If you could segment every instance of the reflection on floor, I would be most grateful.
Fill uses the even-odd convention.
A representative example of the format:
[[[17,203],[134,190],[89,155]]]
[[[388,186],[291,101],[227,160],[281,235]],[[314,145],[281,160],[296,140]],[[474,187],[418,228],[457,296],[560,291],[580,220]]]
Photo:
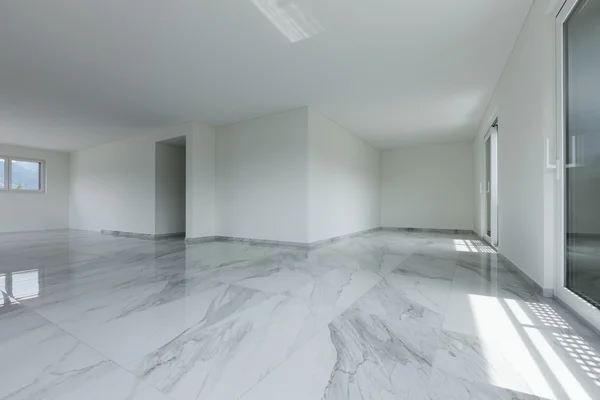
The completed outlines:
[[[310,250],[218,242],[186,247],[181,241],[148,242],[75,231],[0,235],[0,358],[5,365],[0,376],[0,399],[110,399],[114,400],[279,399],[600,399],[600,339],[552,300],[540,298],[526,283],[505,268],[492,249],[475,238],[455,235],[389,232],[378,232]]]
[[[600,265],[600,236],[596,235],[571,235],[567,235],[567,249],[566,253],[567,261],[567,265],[568,287],[583,297],[600,305],[600,268],[597,267]]]

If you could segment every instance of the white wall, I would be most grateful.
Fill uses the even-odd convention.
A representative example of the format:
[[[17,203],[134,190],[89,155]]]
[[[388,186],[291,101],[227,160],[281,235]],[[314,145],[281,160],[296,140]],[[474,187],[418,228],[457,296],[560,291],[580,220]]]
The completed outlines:
[[[186,152],[186,182],[187,186],[186,203],[186,237],[194,238],[214,236],[216,232],[216,207],[215,198],[216,194],[215,177],[215,128],[198,123],[193,123],[191,132],[187,135]]]
[[[109,230],[150,234],[155,234],[155,140],[142,136],[73,153],[71,165],[72,186],[71,193],[71,228],[96,231]]]
[[[556,2],[538,1],[534,3],[489,105],[474,144],[476,167],[474,190],[476,202],[476,232],[483,233],[484,197],[478,193],[479,182],[483,180],[483,138],[496,115],[499,120],[498,147],[498,199],[499,251],[544,288],[552,288],[554,284],[553,260],[554,254],[553,237],[555,230],[553,224],[555,171],[545,169],[545,137],[554,141],[555,133],[555,22]]]
[[[45,193],[32,193],[9,191],[0,191],[0,208],[3,212],[0,221],[0,232],[34,231],[38,230],[67,229],[69,225],[69,183],[70,179],[69,162],[70,158],[68,153],[43,150],[0,144],[0,155],[11,157],[20,157],[45,161],[46,177],[46,188]]]
[[[382,163],[381,226],[388,227],[473,230],[473,224],[473,148],[471,142],[460,142],[456,143],[403,148],[382,151]]]
[[[161,184],[170,182],[165,175],[169,172],[161,168],[162,158],[169,158],[165,146],[156,142],[186,134],[186,234],[187,238],[208,237],[213,235],[305,243],[379,227],[379,170],[380,166],[379,151],[315,111],[306,107],[215,129],[198,123],[192,123],[179,130],[172,130],[166,133],[155,133],[82,151],[73,154],[71,202],[71,227],[97,231],[102,229],[149,234],[176,233],[179,229],[167,224],[179,219],[166,204],[172,201],[167,196],[173,189],[162,190]]]
[[[155,231],[156,235],[181,233],[185,232],[186,226],[186,148],[160,143],[156,143],[155,204]]]
[[[217,128],[216,139],[217,235],[294,242],[307,242],[307,207],[308,197],[307,138],[308,108],[301,108],[240,123]]]
[[[380,151],[376,149],[315,110],[308,108],[308,204],[309,210],[308,243],[378,227],[380,226]]]
[[[107,230],[149,234],[155,234],[156,227],[155,206],[155,178],[156,142],[188,134],[193,130],[190,123],[167,130],[158,132],[150,131],[146,134],[130,139],[72,153],[71,158],[71,191],[70,224],[71,228],[96,231]]]

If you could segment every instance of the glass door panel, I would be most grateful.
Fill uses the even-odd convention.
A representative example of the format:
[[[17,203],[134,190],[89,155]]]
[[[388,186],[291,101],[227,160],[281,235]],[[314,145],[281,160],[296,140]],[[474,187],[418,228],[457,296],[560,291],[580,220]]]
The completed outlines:
[[[579,2],[564,25],[565,112],[565,209],[565,239],[566,287],[597,306],[600,305],[600,0],[588,0]]]
[[[486,138],[485,144],[485,186],[484,188],[485,192],[486,214],[486,235],[489,241],[491,239],[492,234],[491,229],[492,226],[491,221],[491,212],[492,208],[491,201],[491,142],[491,135]]]

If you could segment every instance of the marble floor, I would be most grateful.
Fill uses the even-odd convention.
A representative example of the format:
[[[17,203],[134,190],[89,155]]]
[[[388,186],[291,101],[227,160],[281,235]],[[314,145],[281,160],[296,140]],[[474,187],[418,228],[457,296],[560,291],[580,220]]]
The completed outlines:
[[[507,270],[493,250],[474,238],[463,235],[408,233],[383,231],[344,240],[312,250],[220,242],[188,246],[176,239],[154,242],[74,231],[0,235],[0,399],[222,400],[319,399],[600,399],[600,339],[554,301],[540,297],[522,279]]]

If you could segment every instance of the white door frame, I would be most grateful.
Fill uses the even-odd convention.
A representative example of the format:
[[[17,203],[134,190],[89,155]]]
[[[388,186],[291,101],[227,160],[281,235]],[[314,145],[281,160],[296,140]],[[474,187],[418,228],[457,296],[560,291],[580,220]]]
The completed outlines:
[[[484,155],[484,167],[483,192],[486,196],[484,203],[484,224],[483,237],[488,243],[494,247],[498,246],[498,140],[497,117],[494,123],[490,128],[484,137],[484,145],[483,149]],[[487,163],[486,142],[490,139],[490,181],[487,181]],[[488,210],[487,195],[488,191],[491,195],[490,208],[490,227],[487,226],[487,216]],[[489,227],[491,235],[486,235]]]
[[[566,135],[565,101],[564,41],[564,35],[563,26],[580,0],[566,0],[556,19],[556,87],[557,91],[556,98],[557,129],[556,138],[557,160],[557,169],[556,220],[557,234],[556,241],[557,245],[556,264],[556,297],[596,328],[600,330],[600,310],[595,307],[566,287],[566,264],[565,260],[566,230],[566,216],[565,212],[566,186],[565,172],[566,148],[565,143]]]

